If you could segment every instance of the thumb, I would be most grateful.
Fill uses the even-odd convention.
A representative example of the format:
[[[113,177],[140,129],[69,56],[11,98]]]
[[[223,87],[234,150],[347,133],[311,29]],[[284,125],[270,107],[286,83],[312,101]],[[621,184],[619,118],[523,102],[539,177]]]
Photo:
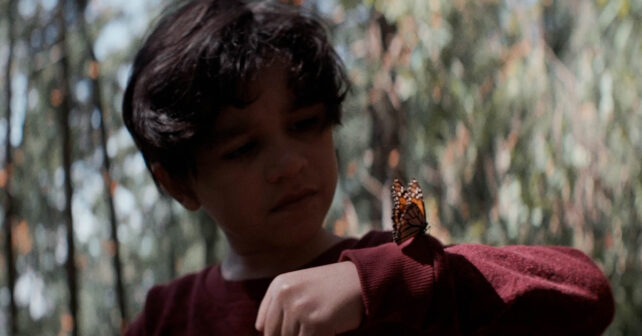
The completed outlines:
[[[271,301],[271,297],[269,289],[261,302],[258,312],[256,321],[255,322],[255,328],[259,331],[263,331],[265,325],[265,321],[267,310]]]

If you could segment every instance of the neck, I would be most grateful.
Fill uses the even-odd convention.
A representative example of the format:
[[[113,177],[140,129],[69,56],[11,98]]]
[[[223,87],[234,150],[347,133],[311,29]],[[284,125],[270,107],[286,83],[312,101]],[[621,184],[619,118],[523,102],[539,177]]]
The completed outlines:
[[[261,250],[243,253],[238,252],[233,246],[230,247],[227,255],[223,260],[221,267],[222,274],[225,279],[235,281],[276,276],[282,273],[294,270],[302,266],[311,261],[336,243],[343,239],[325,230],[320,229],[318,233],[309,241],[297,245],[280,248],[271,247]]]

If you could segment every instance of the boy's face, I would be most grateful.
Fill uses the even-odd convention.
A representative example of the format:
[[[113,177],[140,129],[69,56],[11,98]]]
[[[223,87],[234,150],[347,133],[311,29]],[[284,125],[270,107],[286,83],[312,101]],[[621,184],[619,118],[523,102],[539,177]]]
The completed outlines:
[[[251,97],[258,97],[248,106],[241,109],[232,107],[224,109],[215,121],[215,142],[197,152],[197,173],[188,181],[191,197],[199,205],[222,227],[235,251],[250,253],[264,248],[283,247],[307,243],[320,229],[334,194],[337,178],[337,166],[332,136],[332,127],[324,123],[325,109],[323,103],[298,109],[294,104],[294,96],[287,83],[287,74],[283,66],[275,65],[258,73],[250,88]]]

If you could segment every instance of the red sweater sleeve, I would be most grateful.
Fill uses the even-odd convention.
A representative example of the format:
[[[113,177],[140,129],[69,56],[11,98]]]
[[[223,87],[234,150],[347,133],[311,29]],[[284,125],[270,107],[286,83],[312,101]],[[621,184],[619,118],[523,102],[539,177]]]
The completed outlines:
[[[472,244],[457,245],[445,249],[433,236],[425,235],[410,240],[399,246],[389,243],[367,248],[347,250],[342,253],[341,260],[350,260],[356,265],[360,278],[365,309],[364,326],[400,322],[418,331],[433,334],[565,334],[600,334],[613,319],[614,305],[609,283],[602,273],[586,255],[572,248],[536,246],[510,246],[501,248]]]

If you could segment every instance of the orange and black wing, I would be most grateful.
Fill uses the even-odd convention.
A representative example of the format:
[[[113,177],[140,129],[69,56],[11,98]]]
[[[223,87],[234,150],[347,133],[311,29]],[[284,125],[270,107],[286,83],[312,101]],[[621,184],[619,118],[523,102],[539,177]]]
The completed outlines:
[[[417,181],[413,179],[406,190],[399,180],[395,179],[392,187],[393,209],[393,241],[399,244],[408,239],[424,232],[428,226],[425,216],[425,208],[423,200],[423,193]]]
[[[393,202],[392,211],[393,235],[393,240],[395,235],[401,219],[401,216],[407,205],[406,192],[401,182],[397,178],[393,181],[391,193]]]
[[[417,205],[418,204],[412,203],[407,208],[402,215],[400,222],[397,228],[396,232],[393,236],[395,243],[400,244],[410,238],[424,233],[427,227],[427,223],[425,219],[425,215]]]
[[[416,180],[417,179],[413,179],[409,185],[407,189],[407,195],[408,201],[413,203],[417,205],[422,213],[425,215],[425,208],[423,200],[423,193],[421,188]]]

